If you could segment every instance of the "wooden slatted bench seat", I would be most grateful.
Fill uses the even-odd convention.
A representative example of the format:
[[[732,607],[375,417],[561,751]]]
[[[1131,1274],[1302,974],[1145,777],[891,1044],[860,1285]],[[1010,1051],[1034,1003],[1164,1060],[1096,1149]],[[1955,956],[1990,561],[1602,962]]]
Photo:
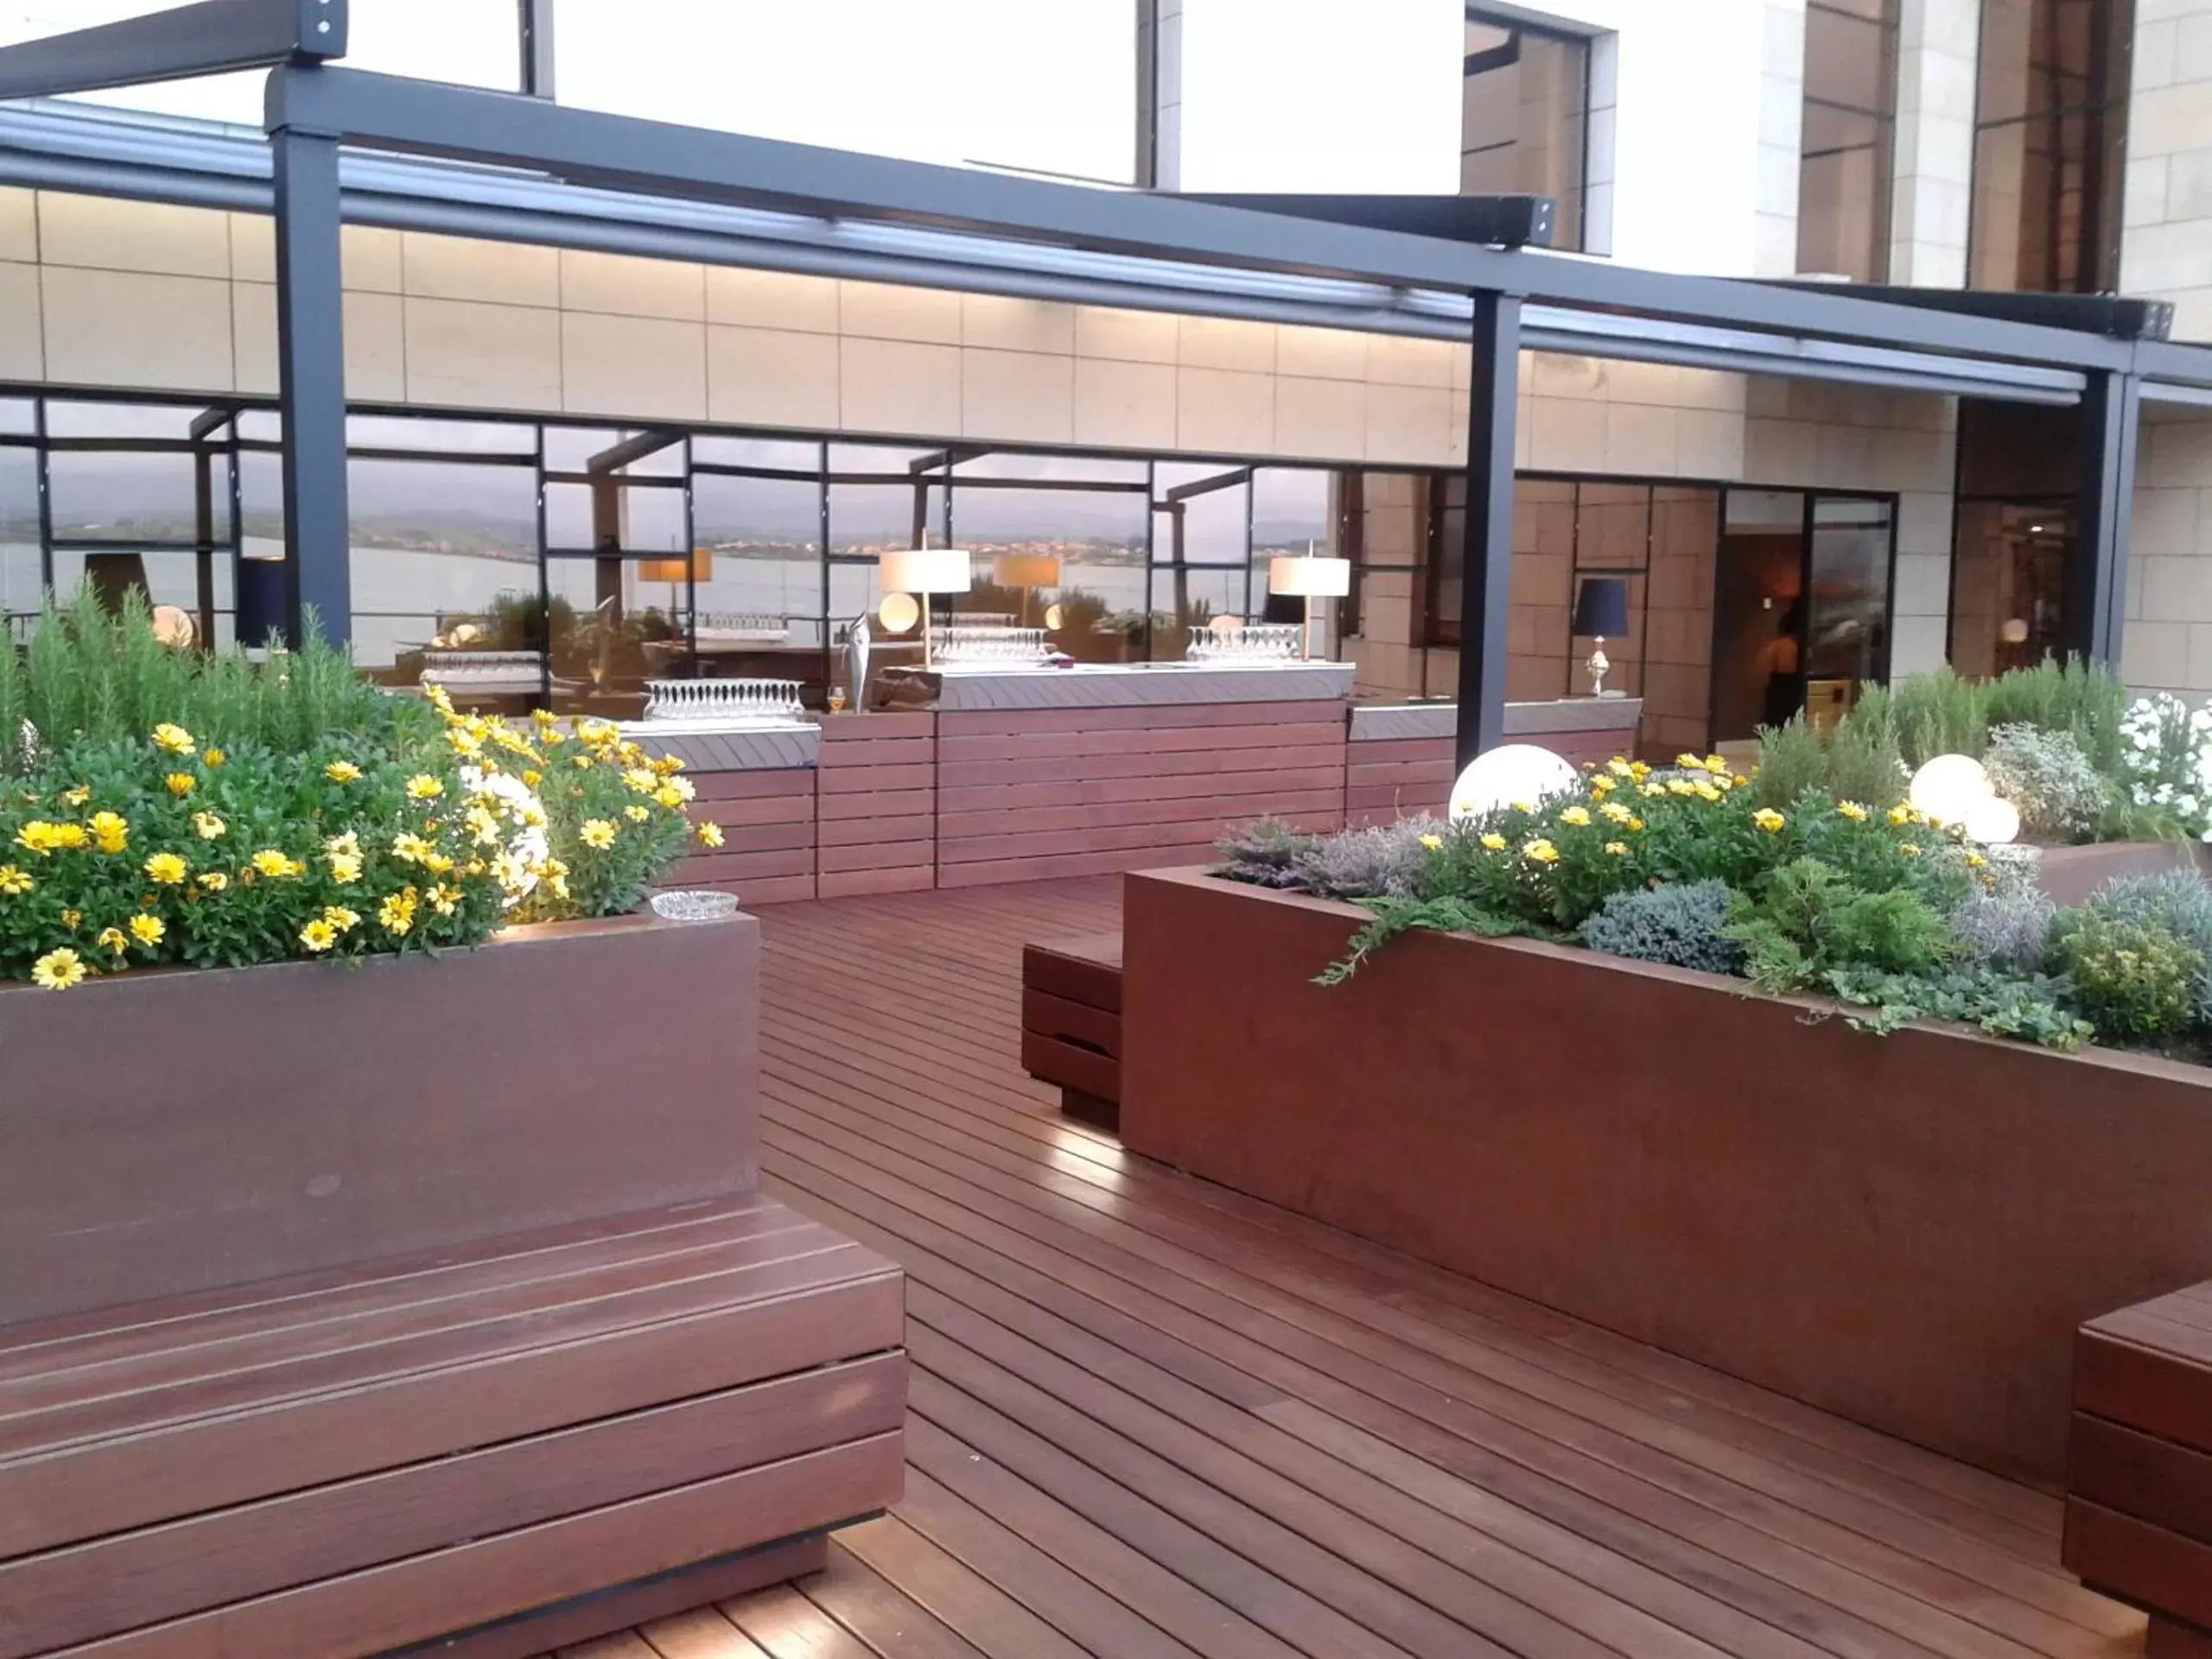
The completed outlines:
[[[2205,1283],[2094,1319],[2077,1332],[2063,1560],[2086,1585],[2151,1613],[2150,1659],[2212,1659],[2212,1283]]]
[[[825,1529],[884,1510],[901,1491],[903,1281],[895,1266],[777,1203],[750,1194],[565,1226],[454,1249],[0,1329],[0,1657],[360,1659],[406,1649],[488,1659],[531,1655],[818,1567]]]
[[[1122,940],[1120,934],[1109,932],[1024,946],[1021,1063],[1033,1077],[1061,1087],[1063,1109],[1069,1116],[1110,1130],[1118,1129],[1120,1094]]]

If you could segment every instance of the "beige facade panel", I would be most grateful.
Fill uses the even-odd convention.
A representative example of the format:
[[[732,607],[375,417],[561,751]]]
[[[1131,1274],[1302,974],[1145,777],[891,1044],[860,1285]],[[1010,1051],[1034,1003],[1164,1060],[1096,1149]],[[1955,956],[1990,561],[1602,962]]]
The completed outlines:
[[[968,346],[1015,352],[1069,355],[1076,350],[1076,307],[1056,302],[977,294],[960,295],[962,344]]]
[[[1676,473],[1676,412],[1670,408],[1637,403],[1613,403],[1604,410],[1604,472],[1634,476],[1671,476]]]
[[[696,264],[569,249],[559,251],[560,306],[565,310],[699,322],[706,321],[705,270]]]
[[[423,404],[550,412],[562,410],[561,314],[551,309],[410,296],[404,300],[404,346],[409,400]]]
[[[1192,368],[1224,370],[1266,374],[1276,370],[1276,325],[1232,319],[1183,316],[1176,319],[1178,365]]]
[[[950,291],[849,281],[839,282],[840,330],[845,336],[957,346],[962,339],[961,295]]]
[[[707,410],[705,328],[703,323],[568,311],[562,315],[560,365],[563,407],[570,413],[631,416],[651,420],[704,420]]]
[[[1275,443],[1280,453],[1302,457],[1357,462],[1366,454],[1368,387],[1359,381],[1338,378],[1311,378],[1286,374],[1275,378]]]
[[[40,197],[40,252],[45,264],[118,271],[222,278],[232,275],[229,217],[221,211],[43,191]]]
[[[1371,383],[1449,389],[1453,383],[1454,346],[1446,341],[1397,336],[1367,335],[1366,378]]]
[[[839,381],[840,343],[835,334],[761,327],[709,326],[705,332],[709,417],[715,422],[832,430],[840,425]]]
[[[839,386],[842,427],[860,433],[939,437],[958,431],[961,416],[960,352],[957,346],[848,335],[841,341]]]
[[[230,275],[237,281],[274,284],[276,277],[273,219],[264,215],[233,212],[227,216],[230,244]]]
[[[404,243],[401,232],[371,226],[348,226],[341,228],[341,263],[343,284],[348,289],[397,295],[405,292]]]
[[[1178,361],[1178,318],[1169,314],[1104,307],[1079,307],[1077,318],[1076,350],[1083,357],[1171,365]]]
[[[47,266],[41,276],[47,378],[65,384],[198,391],[229,391],[234,389],[231,286],[227,282],[195,277]]]
[[[963,349],[960,354],[960,434],[963,436],[1064,445],[1073,439],[1074,360],[1071,356],[1032,352]]]
[[[1533,470],[1592,473],[1604,471],[1606,464],[1606,410],[1603,404],[1583,399],[1542,396],[1541,392],[1530,400],[1529,446],[1525,464]]]
[[[2122,667],[2125,677],[2139,690],[2170,690],[2195,700],[2212,692],[2212,413],[2159,408],[2147,412],[2133,510],[2133,542]]]
[[[278,337],[275,287],[270,283],[235,282],[231,286],[234,389],[239,392],[275,395],[279,386]]]
[[[839,285],[835,279],[711,265],[705,271],[707,316],[709,321],[757,328],[836,334],[839,327]]]
[[[1279,325],[1276,331],[1276,369],[1283,376],[1323,379],[1363,381],[1368,378],[1368,336],[1355,331],[1294,325]]]
[[[409,297],[557,308],[561,302],[560,257],[556,248],[411,232],[402,232],[402,282]]]
[[[1077,444],[1141,449],[1172,449],[1177,440],[1177,371],[1171,364],[1079,357],[1074,366],[1073,440]]]
[[[45,378],[40,292],[40,273],[36,265],[22,263],[0,263],[0,378],[35,382]]]
[[[0,260],[35,264],[39,257],[37,193],[23,188],[0,188]]]
[[[1745,445],[1745,418],[1740,411],[1686,406],[1675,410],[1675,472],[1679,476],[1712,480],[1731,480],[1743,477]]]
[[[1196,452],[1235,455],[1274,454],[1274,377],[1263,373],[1186,366],[1177,369],[1175,448]]]
[[[407,397],[404,301],[397,295],[357,291],[345,295],[345,380],[347,397],[359,400],[397,403]]]
[[[1465,424],[1464,404],[1445,387],[1370,384],[1366,391],[1366,458],[1370,464],[1436,466],[1448,464],[1452,456],[1453,431]]]

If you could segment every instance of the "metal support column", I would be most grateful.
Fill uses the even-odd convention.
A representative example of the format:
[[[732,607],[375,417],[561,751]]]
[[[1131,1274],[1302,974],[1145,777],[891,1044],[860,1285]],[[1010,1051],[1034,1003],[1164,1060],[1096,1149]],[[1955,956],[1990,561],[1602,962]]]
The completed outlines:
[[[1503,741],[1515,461],[1521,300],[1515,295],[1478,292],[1474,296],[1472,377],[1470,398],[1462,573],[1456,764],[1463,769],[1475,756]]]
[[[2117,665],[2120,658],[2126,606],[2126,591],[2137,450],[2140,435],[2140,387],[2134,375],[2104,372],[2090,375],[2082,405],[2081,489],[2065,595],[2065,648]]]
[[[338,143],[335,137],[282,126],[270,134],[274,166],[283,490],[286,543],[286,627],[297,644],[303,611],[312,607],[325,637],[336,644],[350,639],[351,615]]]

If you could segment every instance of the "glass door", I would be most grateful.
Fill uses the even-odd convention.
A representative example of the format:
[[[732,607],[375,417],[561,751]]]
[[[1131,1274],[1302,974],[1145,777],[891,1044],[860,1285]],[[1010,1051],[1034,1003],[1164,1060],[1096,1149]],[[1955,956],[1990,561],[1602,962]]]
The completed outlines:
[[[1806,604],[1802,643],[1804,705],[1808,721],[1816,729],[1827,729],[1854,704],[1862,684],[1886,681],[1890,651],[1894,508],[1889,499],[1815,494],[1809,499],[1806,532]]]

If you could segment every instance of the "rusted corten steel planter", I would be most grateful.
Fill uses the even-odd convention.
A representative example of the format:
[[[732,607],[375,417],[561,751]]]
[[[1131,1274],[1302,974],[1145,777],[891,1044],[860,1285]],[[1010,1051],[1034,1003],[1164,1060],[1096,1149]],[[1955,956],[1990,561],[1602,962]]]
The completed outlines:
[[[1192,869],[1130,876],[1125,889],[1122,1135],[1130,1148],[1874,1427],[2002,1472],[2056,1484],[2063,1471],[2073,1332],[2085,1319],[2212,1275],[2212,1071],[2107,1052],[2068,1056],[1942,1028],[1867,1036],[1812,1004],[1751,995],[1738,982],[1535,943],[1419,934],[1393,943],[1344,988],[1311,985],[1363,915],[1352,906],[1237,886]]]

